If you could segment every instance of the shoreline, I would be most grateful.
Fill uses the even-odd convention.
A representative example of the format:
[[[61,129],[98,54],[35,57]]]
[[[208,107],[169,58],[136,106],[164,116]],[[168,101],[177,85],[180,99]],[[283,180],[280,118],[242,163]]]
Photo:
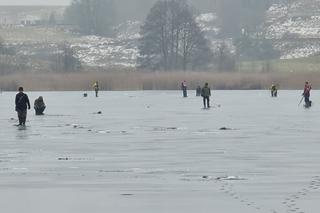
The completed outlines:
[[[1,91],[16,91],[19,86],[23,86],[27,91],[91,91],[94,82],[98,81],[102,91],[128,91],[151,90],[180,90],[180,83],[185,80],[187,81],[188,89],[193,91],[198,85],[202,86],[207,81],[212,90],[268,90],[271,84],[277,84],[280,90],[300,90],[303,86],[305,81],[309,81],[316,90],[320,85],[320,73],[315,72],[275,73],[277,72],[263,73],[251,73],[229,72],[220,73],[212,72],[151,72],[129,71],[111,71],[106,72],[98,71],[90,72],[64,73],[34,73],[30,74],[20,73],[0,76],[0,87]]]

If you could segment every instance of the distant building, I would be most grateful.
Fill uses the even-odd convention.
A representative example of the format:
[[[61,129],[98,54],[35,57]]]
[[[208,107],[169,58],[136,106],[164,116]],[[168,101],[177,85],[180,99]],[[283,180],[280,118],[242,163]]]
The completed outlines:
[[[39,25],[43,22],[43,18],[42,20],[41,18],[37,16],[27,15],[27,16],[21,19],[20,18],[19,24],[26,26],[34,26]]]
[[[0,6],[0,27],[4,28],[9,27],[17,27],[32,26],[36,26],[44,24],[49,23],[52,18],[52,14],[54,14],[54,18],[56,23],[61,23],[63,18],[64,10],[65,12],[65,7],[57,6]]]

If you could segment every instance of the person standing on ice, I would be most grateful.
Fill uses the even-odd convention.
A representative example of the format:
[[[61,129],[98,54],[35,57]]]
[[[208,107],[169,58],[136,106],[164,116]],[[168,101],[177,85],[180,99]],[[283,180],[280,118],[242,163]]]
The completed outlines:
[[[27,115],[27,107],[30,111],[30,104],[28,96],[23,91],[23,87],[19,87],[19,91],[16,95],[15,102],[15,109],[18,115],[19,122],[19,126],[25,126],[26,119]]]
[[[201,95],[203,98],[203,102],[205,110],[206,108],[210,108],[210,101],[211,91],[208,85],[208,83],[205,83],[205,86],[202,88]]]
[[[196,96],[201,96],[201,92],[202,88],[198,85],[196,89]]]
[[[305,102],[305,107],[311,107],[312,101],[310,101],[310,92],[312,88],[310,84],[308,83],[310,82],[305,82],[304,91],[302,95],[303,95]]]
[[[95,96],[98,97],[99,87],[98,81],[96,81],[93,86],[93,87],[95,91]]]
[[[181,84],[181,88],[183,92],[183,97],[185,97],[186,99],[187,95],[187,85],[185,79]]]
[[[271,97],[277,97],[277,86],[274,84],[273,83],[270,89],[271,91]]]

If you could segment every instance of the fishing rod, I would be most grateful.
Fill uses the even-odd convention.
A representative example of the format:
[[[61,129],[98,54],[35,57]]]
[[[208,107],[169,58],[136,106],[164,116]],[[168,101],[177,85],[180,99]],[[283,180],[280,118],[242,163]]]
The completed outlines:
[[[298,105],[299,107],[302,102],[304,98],[304,96],[303,96],[300,101]]]

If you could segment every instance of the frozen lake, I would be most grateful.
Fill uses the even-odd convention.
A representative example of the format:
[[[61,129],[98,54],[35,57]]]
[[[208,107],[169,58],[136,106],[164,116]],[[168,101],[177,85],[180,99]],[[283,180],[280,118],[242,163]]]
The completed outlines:
[[[156,91],[152,92],[101,92],[99,98],[95,98],[90,91],[88,99],[81,96],[83,92],[27,92],[32,103],[41,94],[47,106],[44,116],[35,116],[33,110],[29,111],[26,130],[19,130],[16,126],[16,114],[14,110],[14,93],[0,93],[0,199],[1,213],[104,213],[108,212],[157,213],[206,213],[210,212],[227,213],[318,213],[320,208],[320,142],[319,138],[320,92],[312,91],[311,98],[314,102],[314,106],[308,110],[298,105],[302,91],[280,91],[278,98],[271,98],[268,91],[213,91],[212,103],[214,107],[209,110],[202,110],[202,99],[194,96],[194,92],[184,99],[180,91]],[[232,128],[222,132],[221,127]]]

